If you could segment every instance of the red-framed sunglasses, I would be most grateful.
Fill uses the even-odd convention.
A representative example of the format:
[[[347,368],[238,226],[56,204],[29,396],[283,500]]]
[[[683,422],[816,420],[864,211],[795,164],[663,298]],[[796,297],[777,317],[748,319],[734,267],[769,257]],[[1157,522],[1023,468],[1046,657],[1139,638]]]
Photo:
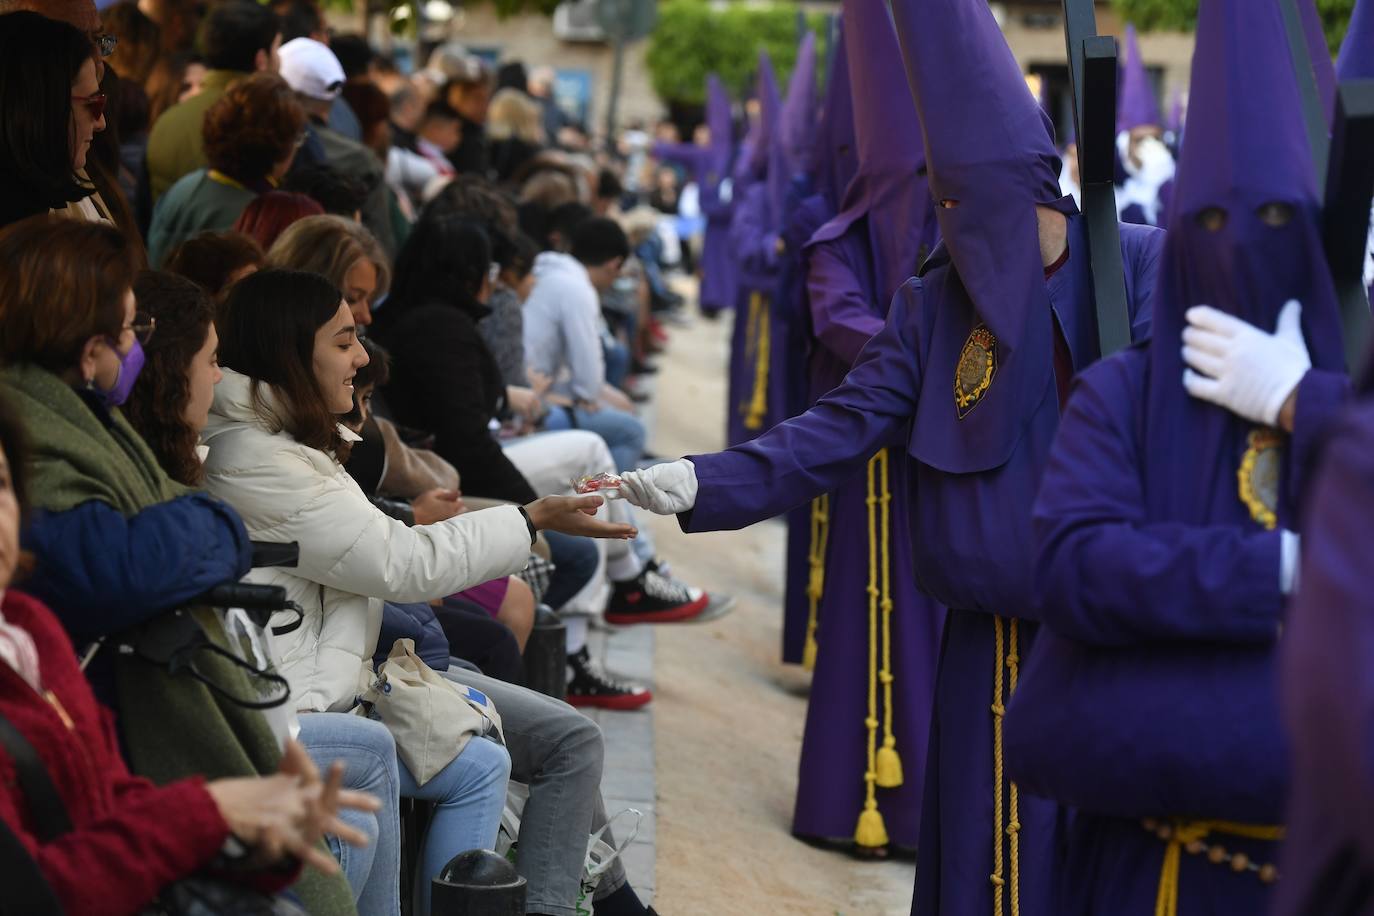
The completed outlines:
[[[71,96],[72,101],[85,106],[90,114],[93,120],[99,120],[104,114],[108,96],[103,92],[97,92],[88,96],[79,96],[75,95]]]

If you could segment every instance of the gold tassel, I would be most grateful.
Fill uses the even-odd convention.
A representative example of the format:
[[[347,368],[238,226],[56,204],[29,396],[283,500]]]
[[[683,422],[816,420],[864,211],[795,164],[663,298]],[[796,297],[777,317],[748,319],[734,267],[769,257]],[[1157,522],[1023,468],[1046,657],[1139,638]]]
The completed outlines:
[[[889,839],[882,814],[877,810],[876,802],[870,801],[865,803],[865,809],[860,815],[855,833],[855,842],[860,846],[875,848],[888,845]]]
[[[828,539],[829,495],[825,494],[813,500],[811,516],[811,541],[809,547],[809,575],[807,592],[809,611],[802,664],[805,670],[814,671],[818,652],[817,632],[819,603],[824,593],[824,580],[826,553]]]
[[[882,747],[877,751],[876,760],[876,785],[883,788],[897,788],[903,784],[904,778],[902,765],[900,757],[894,746],[895,739],[888,737]]]

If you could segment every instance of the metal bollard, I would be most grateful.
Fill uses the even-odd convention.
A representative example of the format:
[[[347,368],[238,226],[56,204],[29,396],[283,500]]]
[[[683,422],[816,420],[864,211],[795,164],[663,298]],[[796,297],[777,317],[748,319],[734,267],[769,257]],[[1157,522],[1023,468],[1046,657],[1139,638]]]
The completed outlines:
[[[524,916],[526,900],[526,880],[517,874],[513,865],[494,851],[477,849],[463,852],[452,858],[432,881],[431,916]]]
[[[523,657],[526,677],[526,685],[531,689],[560,700],[566,699],[566,683],[567,675],[566,626],[555,612],[544,604],[537,608],[534,626],[526,645]]]

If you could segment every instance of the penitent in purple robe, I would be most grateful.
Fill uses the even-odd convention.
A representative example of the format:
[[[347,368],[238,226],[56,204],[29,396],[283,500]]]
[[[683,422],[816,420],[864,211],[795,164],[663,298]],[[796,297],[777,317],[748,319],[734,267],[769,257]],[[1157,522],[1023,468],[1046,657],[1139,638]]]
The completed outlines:
[[[878,464],[871,482],[867,467],[838,487],[819,505],[826,513],[819,540],[825,544],[814,640],[816,663],[803,746],[793,832],[823,838],[853,838],[863,846],[885,833],[894,844],[914,849],[918,841],[935,670],[944,611],[918,591],[910,563],[890,561],[911,556],[905,458],[902,449],[887,450],[887,485]],[[851,127],[858,155],[857,169],[839,198],[843,208],[807,242],[807,285],[811,332],[811,399],[813,403],[841,382],[870,338],[879,331],[894,293],[914,273],[939,234],[925,181],[920,131],[890,17],[882,4],[849,3],[842,9],[847,73],[853,96]],[[890,744],[901,762],[902,779],[895,785],[880,766],[869,792],[870,748]],[[860,816],[871,804],[881,816],[884,830],[875,834],[856,831]],[[883,503],[869,500],[888,498],[889,521],[883,525]],[[878,575],[886,555],[890,571],[885,582]]]
[[[993,702],[997,689],[1005,696],[1008,652],[1025,654],[1034,638],[1030,505],[1059,419],[1050,338],[1043,339],[1045,372],[1006,454],[974,472],[951,466],[926,446],[948,439],[957,421],[950,400],[962,353],[979,318],[942,247],[933,254],[922,277],[899,289],[883,327],[865,346],[845,381],[809,410],[748,443],[715,455],[693,456],[700,488],[695,509],[680,518],[687,531],[738,529],[803,503],[861,474],[870,456],[885,447],[906,452],[906,478],[897,484],[908,504],[912,563],[922,590],[949,608],[937,674],[923,807],[914,911],[923,916],[985,916],[992,908],[995,855],[1017,858],[1019,911],[1027,916],[1051,916],[1057,813],[1055,804],[1022,796],[1011,818],[1005,776],[996,766]],[[1069,216],[1071,257],[1041,290],[1047,329],[1051,312],[1062,325],[1074,368],[1085,366],[1098,355],[1082,217]],[[1122,226],[1122,253],[1137,335],[1149,324],[1144,310],[1163,234],[1156,229]],[[1004,834],[1011,823],[1020,823],[1015,844]]]
[[[1288,780],[1287,755],[1275,690],[1277,643],[1285,605],[1280,583],[1282,531],[1298,529],[1298,501],[1322,428],[1344,398],[1346,382],[1338,307],[1322,250],[1317,192],[1278,0],[1202,0],[1193,65],[1192,121],[1181,153],[1175,212],[1155,288],[1151,342],[1116,355],[1085,372],[1077,383],[1043,476],[1033,515],[1038,602],[1044,626],[1006,720],[1006,763],[1021,788],[1074,809],[1059,911],[1067,916],[1148,916],[1157,912],[1210,916],[1268,912]],[[1183,386],[1182,336],[1187,309],[1204,302],[1269,332],[1289,299],[1302,302],[1302,329],[1313,364],[1298,386],[1295,427],[1291,437],[1189,396]]]
[[[776,286],[780,255],[780,228],[773,202],[772,186],[767,179],[770,143],[780,142],[778,134],[781,103],[769,56],[760,50],[758,84],[760,111],[756,130],[735,171],[733,207],[729,237],[736,266],[735,316],[731,344],[727,410],[727,446],[745,441],[774,425],[768,398],[769,367],[772,357],[772,300]]]
[[[733,147],[733,128],[729,98],[723,85],[715,74],[708,76],[708,89],[706,119],[710,132],[709,145],[683,144],[656,144],[652,152],[656,158],[676,163],[688,170],[697,186],[699,205],[706,222],[701,259],[701,281],[698,299],[702,312],[715,313],[733,306],[737,283],[735,263],[730,251],[729,230],[732,211],[731,200],[723,192],[722,183],[729,178]]]

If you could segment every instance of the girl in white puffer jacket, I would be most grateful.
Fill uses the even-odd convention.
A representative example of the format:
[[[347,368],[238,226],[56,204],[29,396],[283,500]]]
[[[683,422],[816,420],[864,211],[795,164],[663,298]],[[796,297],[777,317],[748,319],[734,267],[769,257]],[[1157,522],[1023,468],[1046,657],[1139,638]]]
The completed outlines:
[[[367,360],[348,308],[332,285],[314,274],[267,270],[238,282],[218,317],[224,378],[217,388],[206,433],[206,488],[235,507],[255,539],[300,542],[299,566],[254,571],[251,580],[281,585],[305,611],[300,627],[273,639],[298,711],[346,711],[356,706],[377,641],[382,601],[428,601],[523,569],[535,531],[542,527],[574,533],[629,538],[634,530],[591,518],[600,499],[549,497],[522,507],[502,507],[469,513],[434,525],[409,528],[374,508],[342,466],[351,435],[336,419],[352,408],[352,377]],[[416,883],[427,908],[429,880],[457,851],[494,845],[510,762],[503,749],[489,741],[473,740],[446,769],[420,787],[401,764],[402,795],[438,801]]]

